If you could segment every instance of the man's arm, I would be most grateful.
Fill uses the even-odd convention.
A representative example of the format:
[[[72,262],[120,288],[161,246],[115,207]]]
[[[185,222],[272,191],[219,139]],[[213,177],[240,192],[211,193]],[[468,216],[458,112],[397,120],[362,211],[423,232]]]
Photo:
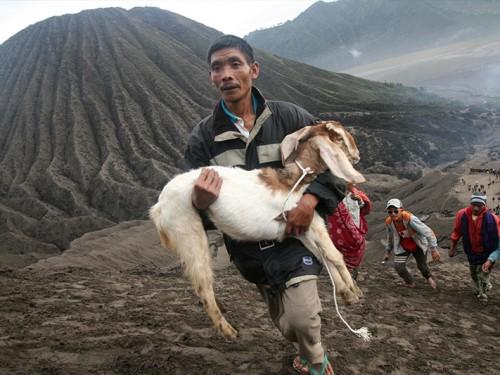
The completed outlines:
[[[462,215],[459,211],[456,216],[455,218],[453,231],[451,235],[451,246],[448,252],[449,257],[454,257],[456,254],[456,250],[457,244],[459,240],[462,236],[461,229],[461,223]]]
[[[490,254],[486,262],[483,264],[482,268],[483,272],[487,272],[490,271],[493,266],[500,258],[500,244],[499,244],[498,248]],[[500,218],[498,218],[494,213],[493,216],[497,226],[497,230],[500,237]]]
[[[412,214],[409,222],[409,226],[414,230],[421,236],[425,237],[427,240],[431,249],[433,249],[437,248],[437,239],[432,229],[427,225],[422,222],[417,216]]]
[[[287,225],[285,231],[287,235],[292,234],[299,235],[307,231],[313,219],[315,209],[324,219],[334,212],[338,205],[345,196],[345,184],[343,180],[331,174],[326,172],[317,176],[315,180],[310,184],[294,209],[290,210],[287,216]]]
[[[203,128],[202,128],[204,121],[196,126],[192,131],[189,136],[188,141],[184,155],[183,164],[182,162],[184,171],[187,171],[191,169],[196,169],[202,167],[208,166],[210,163],[210,159],[208,146],[206,143],[205,137],[203,133]]]
[[[487,261],[484,263],[482,268],[484,272],[486,272],[490,271],[493,266],[500,258],[500,245],[496,250],[489,255]]]
[[[358,189],[354,188],[353,191],[353,195],[358,195],[361,200],[363,204],[362,205],[360,209],[360,213],[363,217],[367,215],[371,212],[372,208],[372,204],[370,200],[366,194],[362,191]]]
[[[433,261],[437,261],[441,258],[437,247],[437,239],[435,234],[433,230],[427,225],[420,220],[417,216],[412,214],[410,219],[409,226],[416,231],[419,235],[423,236],[427,239],[431,253]]]
[[[391,224],[387,224],[386,222],[386,248],[385,246],[386,253],[384,256],[384,261],[385,261],[389,260],[390,254],[392,250],[394,245],[393,242],[393,236]]]
[[[202,219],[205,230],[215,229],[214,225],[203,210],[207,209],[217,198],[220,192],[222,180],[215,170],[204,168],[195,182],[192,193],[192,204],[199,212]],[[209,154],[207,145],[202,133],[201,122],[193,130],[189,138],[184,157],[184,169],[186,170],[209,166]]]
[[[304,194],[309,194],[313,195],[319,200],[315,210],[323,217],[326,217],[332,214],[336,209],[339,203],[344,199],[346,190],[346,184],[344,180],[335,176],[329,172],[324,172],[316,177],[316,179],[309,185]]]

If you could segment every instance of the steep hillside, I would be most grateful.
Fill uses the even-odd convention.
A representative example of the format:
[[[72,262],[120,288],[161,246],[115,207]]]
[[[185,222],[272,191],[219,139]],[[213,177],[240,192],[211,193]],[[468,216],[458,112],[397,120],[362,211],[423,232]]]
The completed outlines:
[[[189,131],[198,121],[212,111],[217,95],[208,80],[205,52],[209,45],[220,33],[179,15],[155,8],[138,8],[127,11],[117,8],[83,11],[79,14],[54,17],[23,30],[0,46],[0,252],[5,255],[29,254],[35,257],[45,257],[65,249],[71,240],[91,231],[107,227],[122,221],[146,218],[148,208],[155,200],[161,187],[177,172]],[[424,130],[453,133],[440,141],[449,149],[466,148],[478,135],[473,115],[465,115],[444,101],[419,90],[396,85],[371,82],[344,74],[335,74],[259,51],[258,57],[262,65],[262,76],[258,84],[267,97],[295,102],[317,115],[344,118],[347,125],[368,127],[361,143],[364,168],[386,164],[386,144],[369,135],[373,132],[386,132],[389,118],[401,118],[390,130],[394,137],[388,142],[393,144],[400,133],[400,124],[416,124],[401,128],[410,141],[402,144],[403,158],[418,154],[416,163],[425,165],[456,157],[447,153],[433,152],[431,140],[412,141]],[[402,118],[421,118],[410,123]],[[358,120],[356,113],[362,113],[363,122]]]
[[[500,69],[498,63],[500,59],[500,34],[493,35],[448,45],[444,47],[434,48],[403,55],[374,63],[355,67],[346,71],[346,73],[369,79],[381,81],[399,82],[410,85],[424,86],[449,95],[453,94],[458,98],[463,99],[466,93],[500,98]]]
[[[488,35],[494,30],[500,30],[500,2],[488,0],[425,0],[417,1],[395,0],[340,0],[335,2],[317,2],[293,20],[278,26],[253,32],[247,36],[249,42],[262,49],[296,60],[327,69],[338,71],[420,50],[442,46],[481,36]]]

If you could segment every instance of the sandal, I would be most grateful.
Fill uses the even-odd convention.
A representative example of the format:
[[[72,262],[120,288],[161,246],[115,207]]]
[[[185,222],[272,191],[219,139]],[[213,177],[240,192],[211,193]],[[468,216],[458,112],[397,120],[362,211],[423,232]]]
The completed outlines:
[[[294,358],[293,362],[293,366],[294,370],[300,374],[305,375],[323,375],[326,373],[327,369],[331,369],[331,373],[333,374],[333,370],[331,365],[325,353],[321,369],[319,371],[315,369],[309,361],[302,357],[298,356]]]
[[[292,365],[293,369],[298,373],[303,375],[307,375],[309,372],[307,365],[307,361],[300,356],[298,354],[294,359]]]

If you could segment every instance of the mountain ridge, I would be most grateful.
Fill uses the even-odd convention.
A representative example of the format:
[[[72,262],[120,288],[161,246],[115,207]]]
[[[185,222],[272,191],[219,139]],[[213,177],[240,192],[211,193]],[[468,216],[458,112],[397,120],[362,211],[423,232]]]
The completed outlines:
[[[23,30],[0,46],[0,252],[13,254],[30,253],[39,258],[65,249],[71,241],[85,233],[111,226],[119,222],[146,218],[148,208],[156,199],[159,191],[170,178],[178,172],[188,134],[196,123],[211,112],[218,96],[210,84],[204,48],[221,33],[173,13],[156,8],[135,8],[129,11],[117,8],[86,11],[73,15],[54,17]],[[445,130],[456,132],[441,143],[450,149],[467,148],[477,137],[475,114],[462,114],[460,106],[414,88],[365,80],[344,74],[328,72],[258,50],[256,54],[262,66],[262,73],[257,85],[268,98],[295,102],[319,117],[331,117],[343,120],[346,126],[365,127],[357,132],[364,134],[361,144],[365,168],[390,168],[387,151],[378,147],[381,139],[388,135],[389,144],[402,135],[398,128],[408,122],[407,118],[419,119],[426,113]],[[437,155],[432,148],[432,134],[428,132],[422,144],[402,143],[399,151],[404,159],[419,154],[418,165],[434,164],[450,157],[444,153]],[[429,127],[425,118],[404,129],[414,136]],[[404,163],[393,170],[404,172]],[[393,129],[384,131],[385,123]],[[378,133],[378,137],[371,137],[370,132]]]
[[[347,69],[427,48],[439,47],[453,42],[488,34],[492,29],[499,30],[498,16],[500,15],[500,4],[486,0],[473,1],[465,0],[454,2],[445,0],[412,2],[388,0],[340,0],[336,2],[316,2],[293,20],[278,26],[259,30],[249,33],[245,38],[254,46],[283,56],[319,67],[335,71]]]

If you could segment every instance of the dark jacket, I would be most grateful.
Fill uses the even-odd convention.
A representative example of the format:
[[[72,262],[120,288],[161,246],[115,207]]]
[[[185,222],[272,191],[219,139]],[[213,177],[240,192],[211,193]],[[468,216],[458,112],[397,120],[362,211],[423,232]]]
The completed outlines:
[[[216,106],[213,114],[202,120],[193,130],[190,136],[185,154],[185,168],[192,169],[210,165],[227,166],[234,166],[249,170],[265,167],[282,168],[280,145],[285,136],[305,126],[315,123],[316,119],[305,110],[291,103],[275,101],[266,101],[257,89],[253,88],[253,93],[257,100],[256,120],[248,140],[239,132],[222,109],[220,101]],[[309,260],[311,254],[298,240],[290,238],[265,250],[266,244],[237,242],[225,236],[225,243],[232,260],[246,279],[254,283],[267,284],[277,288],[282,288],[286,281],[294,277],[319,273],[321,268],[315,258],[312,266]],[[333,212],[344,196],[345,186],[344,181],[326,172],[319,175],[307,188],[306,193],[314,194],[320,199],[316,210],[324,217]]]
[[[475,222],[472,219],[472,208],[469,206],[459,211],[456,216],[455,221],[455,227],[451,237],[452,241],[457,242],[460,237],[462,237],[464,251],[468,258],[469,264],[474,265],[482,265],[499,246],[500,221],[491,211],[484,209]]]

